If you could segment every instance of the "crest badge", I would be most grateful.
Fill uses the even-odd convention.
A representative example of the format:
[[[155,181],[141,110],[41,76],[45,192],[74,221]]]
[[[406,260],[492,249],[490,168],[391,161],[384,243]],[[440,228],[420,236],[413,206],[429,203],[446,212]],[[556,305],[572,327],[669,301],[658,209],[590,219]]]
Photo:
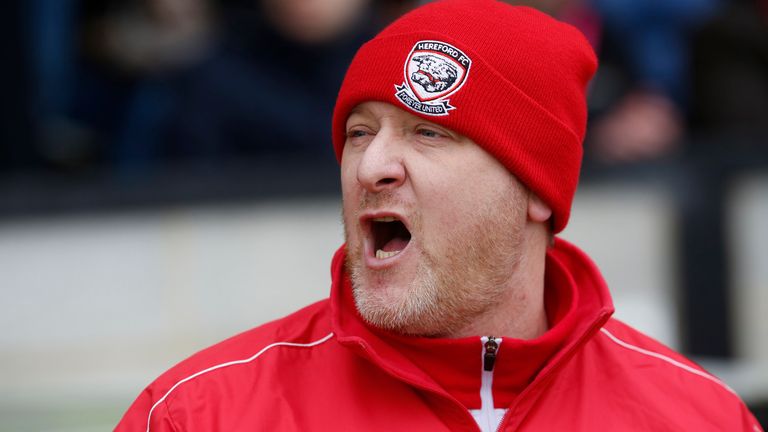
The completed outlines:
[[[455,107],[450,105],[448,97],[460,89],[466,80],[470,70],[471,62],[470,58],[457,48],[445,42],[428,40],[416,42],[405,62],[404,69],[404,81],[402,85],[395,85],[397,99],[411,109],[423,114],[437,116],[448,115]]]

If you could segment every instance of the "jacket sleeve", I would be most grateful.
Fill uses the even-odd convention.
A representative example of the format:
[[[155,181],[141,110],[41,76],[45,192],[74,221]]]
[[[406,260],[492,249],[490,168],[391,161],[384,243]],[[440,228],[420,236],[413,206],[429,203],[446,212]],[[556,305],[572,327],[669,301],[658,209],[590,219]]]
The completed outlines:
[[[118,432],[182,432],[174,424],[167,407],[165,400],[158,402],[152,397],[152,392],[149,388],[144,390],[129,408],[113,431]]]
[[[742,421],[743,425],[742,432],[763,432],[763,430],[758,422],[754,416],[749,410],[746,405],[742,403]]]

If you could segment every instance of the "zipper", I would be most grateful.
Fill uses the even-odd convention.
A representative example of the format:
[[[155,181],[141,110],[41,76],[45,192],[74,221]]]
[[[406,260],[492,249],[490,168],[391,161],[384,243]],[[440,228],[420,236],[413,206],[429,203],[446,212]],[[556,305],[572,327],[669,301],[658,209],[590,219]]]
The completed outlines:
[[[492,389],[493,383],[493,372],[502,339],[491,336],[481,336],[483,365],[481,373],[481,386],[480,390],[481,404],[481,420],[484,425],[483,430],[488,431],[492,431],[496,430],[496,424],[494,412],[494,405]]]
[[[498,343],[494,336],[490,336],[486,338],[482,338],[484,343],[483,360],[483,367],[484,371],[492,372],[494,367],[499,345],[501,339],[498,340]]]

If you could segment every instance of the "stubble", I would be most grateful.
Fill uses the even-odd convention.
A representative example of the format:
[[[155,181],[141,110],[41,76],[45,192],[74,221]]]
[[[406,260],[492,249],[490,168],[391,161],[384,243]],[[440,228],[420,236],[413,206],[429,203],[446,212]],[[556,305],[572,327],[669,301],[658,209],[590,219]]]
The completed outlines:
[[[351,278],[355,304],[360,314],[368,323],[380,328],[408,335],[434,337],[455,334],[492,309],[508,288],[511,275],[517,270],[522,254],[522,231],[526,218],[526,205],[525,194],[519,186],[512,184],[476,207],[470,218],[464,217],[464,221],[470,220],[442,233],[439,239],[423,238],[423,221],[420,213],[413,210],[409,212],[409,219],[418,248],[417,267],[414,278],[403,287],[386,285],[398,268],[372,270],[364,266],[362,244],[348,245],[346,266]],[[365,199],[360,204],[360,209],[364,209],[375,199],[379,205],[391,200],[391,195]],[[381,289],[371,289],[370,285],[378,285]],[[348,227],[345,227],[345,234],[349,240]]]

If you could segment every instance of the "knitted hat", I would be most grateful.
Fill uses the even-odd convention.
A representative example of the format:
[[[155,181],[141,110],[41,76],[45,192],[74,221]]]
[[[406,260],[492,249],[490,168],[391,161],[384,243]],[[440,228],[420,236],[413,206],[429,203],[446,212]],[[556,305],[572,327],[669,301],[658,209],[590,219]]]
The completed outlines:
[[[553,230],[558,233],[566,226],[579,175],[586,124],[585,89],[597,66],[596,58],[588,42],[578,30],[531,8],[512,6],[492,0],[448,0],[428,4],[404,15],[359,49],[348,70],[338,96],[333,117],[333,142],[337,158],[341,162],[347,116],[354,107],[365,101],[384,101],[468,137],[496,158],[553,209]]]

